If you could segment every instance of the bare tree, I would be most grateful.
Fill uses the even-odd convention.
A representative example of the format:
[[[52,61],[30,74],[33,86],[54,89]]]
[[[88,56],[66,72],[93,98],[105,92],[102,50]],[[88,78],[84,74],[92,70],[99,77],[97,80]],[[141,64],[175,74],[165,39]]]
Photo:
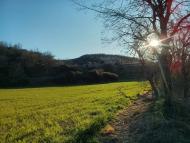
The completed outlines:
[[[190,64],[190,33],[188,28],[184,28],[180,30],[180,32],[173,37],[171,43],[172,45],[170,49],[170,53],[172,56],[170,70],[173,75],[181,78],[181,83],[183,90],[183,95],[186,99],[189,95],[189,84],[190,68],[189,70]]]
[[[187,29],[187,33],[189,33],[190,25],[190,0],[99,0],[95,2],[92,0],[72,0],[82,8],[92,10],[98,13],[104,20],[105,27],[110,31],[114,33],[111,41],[117,41],[121,45],[126,48],[127,51],[132,53],[138,56],[144,68],[147,55],[148,47],[147,39],[148,35],[155,32],[158,36],[163,46],[159,54],[159,58],[163,67],[164,74],[165,74],[168,85],[168,87],[164,83],[164,90],[166,95],[172,95],[172,85],[171,72],[170,68],[172,63],[173,55],[170,51],[171,51],[171,44],[172,39],[176,34],[178,35],[183,29]],[[150,82],[153,89],[156,90],[156,86],[153,80],[154,75],[148,78]],[[157,93],[157,91],[154,92]]]

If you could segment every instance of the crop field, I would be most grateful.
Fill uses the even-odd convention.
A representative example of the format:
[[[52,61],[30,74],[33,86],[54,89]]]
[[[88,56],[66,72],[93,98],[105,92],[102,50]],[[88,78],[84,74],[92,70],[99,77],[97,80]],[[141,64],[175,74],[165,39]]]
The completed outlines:
[[[21,143],[40,142],[52,143],[67,142],[89,142],[93,140],[93,137],[99,129],[103,127],[107,121],[114,117],[115,113],[130,104],[131,101],[137,98],[137,94],[144,92],[145,89],[149,88],[146,82],[119,82],[117,83],[75,86],[59,87],[26,88],[22,89],[0,89],[0,142],[14,143],[17,142]]]

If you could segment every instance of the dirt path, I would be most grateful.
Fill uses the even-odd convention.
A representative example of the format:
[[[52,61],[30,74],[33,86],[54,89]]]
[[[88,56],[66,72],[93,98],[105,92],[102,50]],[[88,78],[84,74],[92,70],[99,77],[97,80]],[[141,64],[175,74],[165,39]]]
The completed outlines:
[[[151,94],[147,94],[145,95],[139,96],[139,99],[138,99],[127,108],[120,112],[118,114],[115,119],[114,119],[101,131],[101,135],[97,138],[99,139],[100,143],[129,143],[130,141],[130,136],[132,136],[132,134],[130,131],[132,126],[133,128],[133,125],[135,129],[136,122],[142,117],[144,113],[148,111],[149,108],[152,103],[151,96]],[[138,130],[138,126],[136,129]]]

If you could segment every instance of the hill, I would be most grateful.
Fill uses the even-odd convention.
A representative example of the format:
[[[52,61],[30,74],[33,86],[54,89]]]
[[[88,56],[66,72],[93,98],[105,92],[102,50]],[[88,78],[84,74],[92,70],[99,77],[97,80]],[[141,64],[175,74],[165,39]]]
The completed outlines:
[[[4,43],[0,43],[0,87],[11,86],[41,86],[54,85],[77,84],[85,83],[110,82],[120,80],[129,80],[138,79],[142,75],[140,65],[138,62],[138,59],[134,58],[116,55],[96,54],[89,55],[85,55],[75,59],[65,60],[57,60],[49,53],[43,53],[36,51],[29,51],[21,48],[21,46],[15,45],[9,45]]]
[[[96,70],[109,72],[117,74],[119,76],[119,80],[130,80],[143,79],[142,74],[141,66],[138,59],[136,58],[123,56],[117,55],[98,54],[87,54],[89,55],[84,55],[80,57],[75,59],[67,60],[62,61],[62,62],[67,64],[68,65],[72,65],[78,68],[78,69],[85,70],[85,71],[88,70],[88,71],[92,70]]]
[[[118,64],[126,64],[137,63],[139,62],[137,58],[129,57],[118,55],[99,54],[86,54],[88,55],[84,55],[78,58],[69,60],[65,60],[64,62],[70,64],[75,64],[85,66],[90,66],[88,67],[95,65],[97,66],[103,64],[113,64],[111,65]]]

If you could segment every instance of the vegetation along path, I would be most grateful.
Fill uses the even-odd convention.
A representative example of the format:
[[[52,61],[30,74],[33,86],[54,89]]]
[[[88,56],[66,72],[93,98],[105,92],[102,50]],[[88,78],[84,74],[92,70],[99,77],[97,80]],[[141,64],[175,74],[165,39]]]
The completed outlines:
[[[152,104],[151,95],[150,93],[146,93],[148,94],[140,95],[139,98],[128,107],[120,112],[118,114],[106,127],[102,129],[101,133],[98,138],[99,142],[104,143],[126,143],[131,142],[130,140],[132,139],[135,133],[138,128],[139,122],[143,116],[145,112],[148,112],[148,110],[151,104]]]

